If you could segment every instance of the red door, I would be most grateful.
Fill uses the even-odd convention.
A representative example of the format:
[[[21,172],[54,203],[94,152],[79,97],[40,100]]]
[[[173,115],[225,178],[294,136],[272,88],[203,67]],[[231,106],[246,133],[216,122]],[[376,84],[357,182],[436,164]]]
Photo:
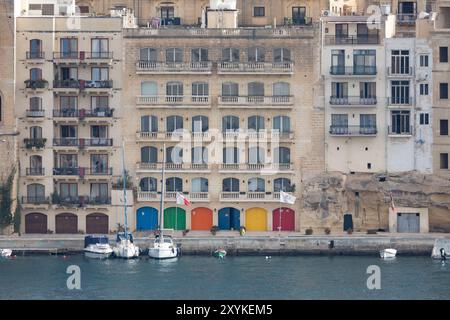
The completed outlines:
[[[281,208],[281,231],[295,231],[295,211],[289,208],[283,208],[285,207]],[[273,210],[273,219],[272,223],[273,227],[273,231],[277,231],[279,230],[280,222],[280,208]]]
[[[213,211],[207,208],[196,208],[192,210],[191,215],[191,229],[194,230],[210,230],[213,224]]]

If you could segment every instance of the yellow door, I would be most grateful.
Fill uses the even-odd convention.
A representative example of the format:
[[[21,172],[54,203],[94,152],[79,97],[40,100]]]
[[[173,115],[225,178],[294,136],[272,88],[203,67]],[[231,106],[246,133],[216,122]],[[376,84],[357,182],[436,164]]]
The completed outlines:
[[[266,231],[267,229],[267,211],[261,208],[251,208],[246,211],[246,216],[245,225],[247,230],[250,231]]]

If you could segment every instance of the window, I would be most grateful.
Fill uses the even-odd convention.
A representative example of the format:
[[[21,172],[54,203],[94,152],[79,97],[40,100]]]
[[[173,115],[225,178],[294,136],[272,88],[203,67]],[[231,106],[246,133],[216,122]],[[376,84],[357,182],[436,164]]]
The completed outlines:
[[[376,82],[360,82],[360,98],[363,99],[376,99]]]
[[[157,96],[157,83],[153,81],[144,81],[142,82],[141,83],[141,95],[144,96],[153,96],[153,97]]]
[[[91,109],[94,110],[98,111],[99,110],[107,110],[109,106],[108,100],[108,96],[92,96],[91,99]]]
[[[32,173],[40,173],[43,171],[39,169],[42,169],[42,157],[38,155],[32,155],[34,156],[30,156],[30,168]],[[34,169],[36,170],[33,170]]]
[[[288,116],[275,116],[273,119],[273,130],[275,130],[279,132],[280,133],[289,133],[291,129],[290,128],[290,117]]]
[[[448,136],[448,120],[442,120],[441,118],[440,123],[440,135],[443,136]]]
[[[306,7],[302,7],[294,6],[296,7],[292,7],[292,21],[294,25],[302,25],[306,24]]]
[[[78,40],[74,38],[62,38],[60,41],[60,50],[61,50],[60,54],[60,58],[68,58],[77,59],[78,57]]]
[[[41,58],[43,57],[42,48],[42,40],[38,39],[34,39],[30,40],[30,50],[28,58],[32,59]]]
[[[106,125],[92,125],[91,128],[91,138],[105,139],[108,138],[108,126]]]
[[[239,162],[239,149],[235,147],[225,147],[227,148],[223,148],[223,163],[226,164],[238,164]]]
[[[78,97],[76,96],[61,96],[60,99],[60,110],[65,114],[70,114],[70,112],[73,112],[79,108],[77,108],[78,104]]]
[[[345,74],[345,50],[332,50],[331,53],[331,73],[337,75],[341,75]]]
[[[333,132],[334,133],[347,133],[348,129],[348,115],[346,114],[332,114],[331,117],[331,124]]]
[[[226,48],[222,50],[222,61],[225,62],[239,62],[240,58],[240,56],[239,49],[235,48]]]
[[[273,96],[283,96],[285,97],[290,96],[290,84],[286,82],[278,82],[273,84]]]
[[[354,63],[353,70],[354,74],[358,75],[375,74],[376,72],[376,50],[354,50]]]
[[[227,115],[229,116],[224,116],[222,119],[222,132],[230,132],[239,131],[239,117],[235,116]]]
[[[261,147],[250,147],[248,150],[248,163],[251,164],[264,164],[265,162],[265,150]]]
[[[30,128],[30,139],[41,139],[42,137],[42,127],[37,126],[33,126],[31,127]]]
[[[420,84],[420,95],[428,95],[429,93],[429,85],[427,84]]]
[[[152,177],[144,177],[146,178],[141,178],[139,185],[141,191],[148,192],[157,192],[157,179]]]
[[[208,162],[208,155],[207,148],[205,147],[193,147],[191,150],[191,160],[193,164],[207,164]]]
[[[204,178],[194,178],[193,180],[192,178],[192,183],[191,192],[195,193],[204,192],[208,192],[208,179]]]
[[[442,63],[448,63],[448,47],[439,47],[439,62]]]
[[[348,36],[348,24],[344,24],[338,23],[335,27],[335,34],[336,38],[347,38]],[[343,41],[345,41],[344,39]]]
[[[181,63],[183,60],[183,50],[180,48],[170,48],[166,50],[166,62],[169,63]]]
[[[277,193],[281,191],[288,192],[291,190],[291,183],[290,179],[286,178],[278,178],[274,180],[274,192]]]
[[[179,97],[183,96],[183,83],[181,82],[168,82],[166,85],[166,95],[169,96],[175,96]]]
[[[402,134],[406,133],[410,134],[411,132],[410,119],[410,111],[391,111],[391,122],[392,128],[391,133],[396,134]]]
[[[420,125],[429,125],[429,114],[427,113],[420,113]]]
[[[60,197],[62,202],[69,201],[78,200],[78,184],[76,183],[60,183]]]
[[[42,78],[42,70],[39,68],[31,68],[30,71],[30,80],[41,80]]]
[[[105,81],[109,80],[109,68],[105,67],[100,67],[102,68],[97,67],[93,67],[91,70],[91,79],[94,81]]]
[[[191,50],[191,62],[207,62],[208,60],[208,49],[200,48],[196,48]]]
[[[264,95],[264,83],[258,82],[252,82],[248,84],[248,96],[253,97],[263,97]]]
[[[428,67],[429,65],[429,56],[427,55],[420,55],[419,62],[420,63],[420,67]]]
[[[183,118],[184,117],[175,115],[173,116],[168,116],[166,119],[166,131],[169,132],[181,131],[183,128]]]
[[[30,111],[37,111],[42,110],[42,98],[38,97],[31,97],[29,101],[30,103]]]
[[[391,104],[406,104],[406,105],[410,104],[410,85],[409,81],[391,81]]]
[[[264,62],[265,60],[265,49],[262,47],[252,47],[248,49],[248,62]]]
[[[339,99],[348,98],[348,83],[346,82],[332,82],[332,98],[337,98]]]
[[[91,156],[91,174],[106,174],[108,171],[108,155],[106,154],[94,154],[92,155]]]
[[[90,188],[90,197],[92,201],[96,203],[105,204],[109,202],[108,199],[108,183],[91,183]]]
[[[109,40],[107,39],[103,39],[97,38],[99,39],[91,39],[91,42],[92,58],[110,58],[109,53]]]
[[[225,192],[239,192],[240,188],[239,184],[239,180],[235,178],[224,178],[222,184],[222,191]]]
[[[376,129],[376,115],[374,114],[361,114],[360,117],[360,130],[362,130],[362,133],[374,133],[374,129]]]
[[[209,120],[207,116],[199,115],[192,117],[192,132],[195,133],[207,132],[209,129]]]
[[[158,151],[156,147],[142,147],[141,150],[141,162],[144,163],[157,163],[158,155]]]
[[[439,86],[439,93],[440,99],[448,99],[448,83],[440,83]]]
[[[174,7],[168,6],[165,6],[161,7],[161,18],[164,19],[173,19],[174,17]]]
[[[150,132],[154,133],[158,132],[158,118],[155,116],[150,116],[146,115],[141,117],[141,132]]]
[[[251,131],[257,131],[255,132],[261,131],[265,129],[265,125],[264,118],[263,116],[251,116],[249,117],[248,118],[248,130]]]
[[[252,178],[248,180],[248,192],[265,192],[265,180],[261,178]]]
[[[283,164],[289,164],[290,162],[290,149],[286,147],[280,147],[274,149],[274,156],[273,161],[274,163]]]
[[[209,95],[209,87],[208,83],[204,82],[195,82],[193,83],[192,84],[192,96],[199,97],[205,97]]]
[[[449,169],[448,160],[448,153],[440,153],[440,169]]]
[[[89,12],[89,6],[79,6],[80,12],[82,14],[88,14]]]
[[[27,186],[27,192],[28,202],[31,203],[37,203],[41,202],[45,200],[45,186],[41,184],[31,184]]]
[[[166,161],[167,163],[176,164],[182,164],[183,162],[183,149],[180,147],[176,146],[174,147],[170,147],[166,148]]]
[[[157,50],[153,48],[141,48],[140,51],[140,61],[145,62],[157,62]]]
[[[78,68],[74,67],[62,67],[61,69],[60,67],[60,72],[59,79],[62,80],[77,80],[78,78]],[[66,82],[69,83],[69,82],[70,81]]]
[[[392,50],[391,53],[391,73],[394,74],[409,74],[410,72],[409,54],[409,50]]]
[[[166,179],[166,191],[169,192],[182,192],[183,190],[183,181],[181,178],[175,177],[171,177]]]
[[[53,15],[55,14],[54,9],[54,5],[52,4],[42,4],[42,15]]]
[[[61,154],[60,157],[60,167],[63,168],[76,168],[78,167],[77,154]]]
[[[77,128],[76,126],[66,125],[61,125],[60,130],[61,138],[76,138],[77,136]]]
[[[265,15],[265,7],[264,7],[258,6],[260,7],[254,7],[253,13],[254,12],[253,16],[256,17],[264,17]]]
[[[283,48],[275,48],[273,52],[273,59],[275,63],[286,62],[290,62],[291,60],[291,52],[289,49]]]
[[[229,83],[223,83],[222,86],[222,97],[235,97],[239,96],[239,87],[237,83],[227,82]]]

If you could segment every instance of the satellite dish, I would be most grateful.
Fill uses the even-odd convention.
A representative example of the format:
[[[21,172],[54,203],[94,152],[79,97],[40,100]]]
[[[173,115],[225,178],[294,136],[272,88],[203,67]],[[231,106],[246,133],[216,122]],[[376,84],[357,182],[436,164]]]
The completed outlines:
[[[429,13],[425,12],[420,12],[418,18],[420,19],[424,19],[429,17],[430,15]]]

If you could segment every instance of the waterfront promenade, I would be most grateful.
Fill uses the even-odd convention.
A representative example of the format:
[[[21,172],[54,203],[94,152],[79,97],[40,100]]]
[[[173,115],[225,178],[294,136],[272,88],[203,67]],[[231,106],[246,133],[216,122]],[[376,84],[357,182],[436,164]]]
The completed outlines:
[[[450,234],[439,233],[417,234],[406,234],[380,233],[373,235],[362,233],[354,233],[350,235],[343,233],[339,233],[327,235],[305,235],[300,233],[282,232],[280,236],[279,232],[249,232],[244,236],[240,236],[238,232],[229,231],[219,232],[214,236],[209,232],[190,231],[187,235],[183,236],[181,232],[174,232],[173,236],[176,243],[182,247],[182,254],[209,254],[218,248],[225,248],[230,255],[300,255],[305,254],[328,255],[368,255],[377,254],[379,250],[392,247],[398,249],[398,255],[430,255],[436,239],[444,239],[450,241]],[[75,253],[83,251],[84,235],[34,235],[12,236],[0,236],[0,248],[12,248],[17,254],[36,253]],[[135,241],[143,250],[147,249],[153,240],[153,233],[135,233]],[[115,235],[109,235],[111,245],[115,240]]]

